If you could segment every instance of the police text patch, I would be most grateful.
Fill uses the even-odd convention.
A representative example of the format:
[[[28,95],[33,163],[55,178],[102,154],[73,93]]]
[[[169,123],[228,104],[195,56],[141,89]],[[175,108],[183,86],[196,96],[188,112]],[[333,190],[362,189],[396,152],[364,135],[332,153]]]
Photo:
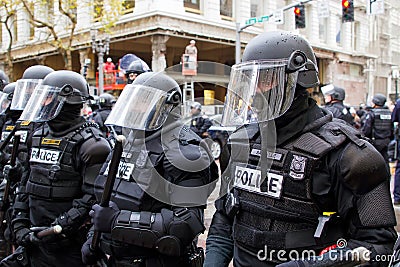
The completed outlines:
[[[39,148],[32,148],[31,153],[30,162],[44,163],[47,164],[56,164],[58,160],[60,153],[60,151],[45,149],[41,148],[39,151]]]
[[[246,167],[236,166],[234,174],[234,186],[250,191],[270,196],[270,197],[279,199],[281,195],[282,188],[283,176],[273,173],[267,173],[267,178],[263,181],[261,181],[261,171],[256,169],[248,168]],[[261,191],[261,182],[267,186],[263,186]]]
[[[116,177],[126,180],[130,180],[130,177],[133,172],[134,168],[135,168],[135,164],[131,163],[128,163],[120,161],[119,163],[118,170]],[[104,174],[106,176],[108,175],[110,162],[109,162]]]

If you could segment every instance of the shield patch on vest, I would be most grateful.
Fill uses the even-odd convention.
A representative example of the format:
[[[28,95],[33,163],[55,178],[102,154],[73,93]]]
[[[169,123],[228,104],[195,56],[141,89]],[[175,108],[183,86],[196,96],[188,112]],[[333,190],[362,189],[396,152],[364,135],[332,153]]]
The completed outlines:
[[[304,179],[305,175],[306,164],[307,158],[299,155],[293,155],[293,158],[291,163],[290,168],[289,176],[293,178],[293,179],[300,180]]]

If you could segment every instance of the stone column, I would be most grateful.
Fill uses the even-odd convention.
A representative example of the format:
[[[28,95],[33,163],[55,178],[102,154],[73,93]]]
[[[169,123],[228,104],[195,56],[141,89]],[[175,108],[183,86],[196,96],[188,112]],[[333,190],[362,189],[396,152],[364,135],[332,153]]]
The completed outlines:
[[[170,36],[162,35],[155,35],[151,37],[152,47],[152,65],[151,69],[155,72],[164,71],[166,67],[166,60],[165,56],[166,52],[166,42],[168,41],[169,37]]]

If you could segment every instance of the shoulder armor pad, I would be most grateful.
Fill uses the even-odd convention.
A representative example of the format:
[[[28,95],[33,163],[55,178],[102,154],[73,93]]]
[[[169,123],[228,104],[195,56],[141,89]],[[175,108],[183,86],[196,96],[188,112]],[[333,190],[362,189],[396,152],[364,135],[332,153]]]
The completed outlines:
[[[363,140],[359,140],[364,143],[364,147],[357,146],[352,143],[348,144],[344,149],[338,161],[341,171],[341,175],[344,182],[349,188],[359,194],[364,194],[368,192],[384,181],[390,179],[390,175],[388,167],[383,157],[371,144]]]
[[[332,121],[325,124],[316,131],[315,134],[321,137],[335,148],[342,144],[346,139],[348,139],[355,144],[360,147],[366,146],[364,142],[360,139],[361,135],[359,131],[353,127],[347,124],[342,120],[334,118]]]
[[[337,119],[333,119],[333,120],[325,123],[320,127],[309,132],[304,133],[296,140],[292,144],[294,148],[318,157],[321,157],[325,155],[331,150],[336,148],[340,146],[348,140],[354,143],[360,147],[364,147],[365,143],[360,138],[360,133],[356,129],[351,126],[347,125],[344,121]]]

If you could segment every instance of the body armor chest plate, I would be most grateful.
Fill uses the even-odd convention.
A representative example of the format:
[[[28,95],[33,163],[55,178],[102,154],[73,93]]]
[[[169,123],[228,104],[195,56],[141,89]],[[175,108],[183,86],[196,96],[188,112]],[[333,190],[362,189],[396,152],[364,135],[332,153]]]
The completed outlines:
[[[239,210],[235,217],[233,228],[233,236],[238,245],[256,252],[266,245],[270,248],[279,249],[294,249],[303,247],[316,248],[317,246],[314,234],[318,224],[318,218],[322,213],[313,200],[312,192],[313,174],[319,167],[321,159],[330,151],[345,142],[347,135],[342,133],[340,124],[336,122],[331,122],[312,132],[306,132],[291,142],[270,152],[262,151],[260,133],[248,134],[250,140],[243,142],[244,147],[249,153],[246,160],[239,158],[231,157],[231,163],[229,172],[232,178],[234,195],[239,199]],[[329,244],[333,240],[321,238],[318,245]],[[230,140],[230,142],[240,146],[241,140]],[[267,161],[271,167],[267,170],[262,170]],[[261,176],[265,171],[265,179]]]
[[[389,138],[391,134],[391,113],[389,109],[372,109],[372,111],[374,115],[374,119],[373,128],[374,134],[373,134],[375,138],[380,139]]]
[[[54,137],[49,133],[48,129],[38,129],[33,135],[29,161],[31,169],[31,173],[26,188],[30,195],[37,197],[46,199],[63,200],[67,201],[73,199],[82,194],[81,187],[83,177],[80,172],[80,168],[79,161],[76,157],[78,148],[84,141],[95,136],[95,134],[100,134],[98,128],[92,128],[90,124],[83,124],[80,128],[61,137]]]
[[[150,197],[144,192],[155,192],[162,189],[157,187],[157,181],[162,178],[158,172],[158,160],[162,157],[162,153],[147,150],[145,145],[138,146],[127,143],[124,148],[121,160],[119,164],[117,176],[114,185],[112,199],[118,206],[121,209],[136,211],[146,210],[145,204],[149,204],[147,200],[151,202]],[[97,199],[100,199],[108,173],[108,168],[111,160],[110,156],[103,167],[96,181],[96,186],[95,190]]]

